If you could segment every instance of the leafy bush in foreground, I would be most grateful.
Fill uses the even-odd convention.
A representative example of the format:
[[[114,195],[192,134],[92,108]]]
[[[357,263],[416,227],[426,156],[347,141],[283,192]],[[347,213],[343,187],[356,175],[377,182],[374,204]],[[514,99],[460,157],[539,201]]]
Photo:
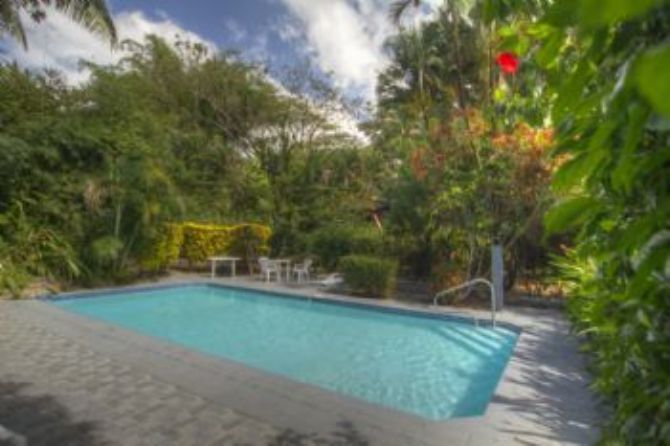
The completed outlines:
[[[553,97],[552,120],[557,130],[555,153],[565,160],[553,176],[553,188],[563,199],[544,219],[549,232],[576,231],[577,244],[560,263],[570,296],[570,312],[577,328],[584,336],[595,374],[594,386],[612,404],[611,422],[602,439],[605,444],[655,445],[670,444],[670,219],[670,101],[670,7],[666,1],[623,2],[611,0],[559,0],[552,3],[544,17],[508,30],[510,48],[522,53],[523,58],[542,67],[548,74],[547,96]],[[514,9],[523,10],[522,2]]]

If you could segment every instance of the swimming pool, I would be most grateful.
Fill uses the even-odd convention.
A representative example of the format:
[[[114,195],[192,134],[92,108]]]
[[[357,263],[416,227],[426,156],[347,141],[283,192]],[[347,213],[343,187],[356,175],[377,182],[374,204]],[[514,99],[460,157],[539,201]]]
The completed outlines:
[[[359,305],[282,296],[259,291],[203,284],[106,293],[74,298],[56,298],[52,303],[66,310],[117,325],[205,353],[238,362],[262,370],[428,419],[439,420],[483,414],[516,344],[517,332],[506,328],[478,327],[468,321],[452,318],[433,317],[399,310],[387,311]]]

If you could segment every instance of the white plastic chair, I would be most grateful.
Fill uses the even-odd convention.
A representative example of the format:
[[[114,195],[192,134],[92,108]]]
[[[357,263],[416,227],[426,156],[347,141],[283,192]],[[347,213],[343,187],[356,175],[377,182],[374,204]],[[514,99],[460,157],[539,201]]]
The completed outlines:
[[[310,259],[306,259],[303,263],[294,265],[292,272],[295,277],[296,275],[297,283],[301,283],[304,278],[304,282],[305,281],[309,280],[310,274],[310,270],[313,262],[314,261]]]
[[[280,278],[280,273],[279,266],[273,261],[266,257],[261,257],[258,259],[261,275],[265,277],[265,281],[269,282],[272,274],[276,274],[275,275],[279,283]]]

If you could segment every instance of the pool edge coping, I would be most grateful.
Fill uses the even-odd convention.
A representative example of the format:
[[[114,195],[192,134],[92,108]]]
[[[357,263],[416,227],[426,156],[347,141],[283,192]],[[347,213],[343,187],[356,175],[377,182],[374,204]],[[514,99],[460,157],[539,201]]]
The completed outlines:
[[[510,371],[513,367],[520,343],[524,337],[525,327],[521,324],[516,324],[501,320],[497,321],[498,325],[512,331],[517,335],[514,346],[483,414],[442,420],[433,420],[350,396],[344,395],[307,383],[303,383],[224,358],[215,357],[131,330],[127,328],[73,313],[54,305],[48,305],[48,301],[52,301],[100,296],[112,293],[148,291],[193,286],[202,286],[264,292],[278,297],[294,299],[317,299],[325,303],[363,308],[378,311],[406,314],[434,319],[454,320],[468,324],[473,324],[474,316],[462,313],[438,311],[430,307],[424,308],[395,301],[383,300],[378,302],[370,299],[326,293],[311,293],[304,290],[280,289],[268,289],[260,284],[256,286],[245,283],[222,283],[204,279],[197,279],[164,283],[159,282],[81,290],[37,296],[35,300],[50,308],[91,324],[99,324],[102,328],[106,326],[165,345],[190,352],[195,355],[236,365],[257,374],[266,375],[277,380],[285,381],[296,386],[308,389],[307,393],[326,393],[336,401],[338,406],[353,407],[364,416],[363,421],[356,419],[366,428],[378,429],[387,434],[396,428],[396,422],[402,427],[402,433],[420,444],[487,444],[488,439],[494,438],[496,416],[490,417],[492,406],[497,405],[496,399],[503,395],[510,379]],[[286,427],[284,423],[278,423],[275,419],[241,410],[245,415],[271,423],[281,427]],[[372,419],[380,418],[390,420],[391,423],[372,423],[367,419],[371,411],[376,412]],[[206,398],[204,393],[192,392]],[[425,440],[421,438],[427,435],[431,439]],[[479,319],[490,325],[489,320]],[[217,403],[227,406],[222,401]],[[386,424],[392,429],[385,429]]]
[[[206,279],[184,280],[166,283],[145,283],[90,289],[36,296],[35,299],[42,301],[53,301],[93,297],[122,292],[128,293],[196,286],[261,292],[282,298],[305,300],[317,300],[325,304],[361,308],[393,314],[407,314],[418,317],[436,320],[449,320],[471,325],[475,320],[487,327],[492,325],[490,320],[455,312],[440,311],[433,307],[421,307],[391,300],[349,296],[323,291],[309,294],[303,290],[286,289],[278,290],[269,289],[261,284],[255,286],[248,283],[223,283]],[[504,383],[507,371],[516,353],[517,347],[524,331],[523,327],[504,321],[496,320],[496,327],[500,326],[515,333],[516,336],[513,347],[483,413],[476,415],[435,420],[397,409],[385,406],[352,396],[343,394],[311,384],[297,381],[226,358],[222,358],[198,352],[209,357],[231,362],[258,372],[274,376],[337,395],[338,397],[351,399],[357,403],[373,406],[427,423],[441,423],[484,418],[500,388]],[[171,345],[177,344],[164,340],[160,340]],[[90,318],[95,321],[105,323],[96,319]],[[127,328],[118,326],[123,329],[133,331]],[[138,332],[141,336],[148,336]]]
[[[450,320],[471,324],[476,321],[475,325],[492,326],[491,320],[449,310],[439,310],[433,306],[429,307],[406,303],[402,303],[392,300],[350,296],[323,291],[309,294],[303,290],[284,289],[280,290],[269,289],[263,286],[256,286],[245,283],[223,283],[211,280],[202,279],[164,283],[140,284],[79,290],[35,296],[34,299],[44,301],[53,301],[101,296],[107,294],[137,292],[194,286],[235,289],[245,291],[258,291],[278,297],[305,300],[311,300],[316,299],[322,303],[369,309],[398,314],[409,314],[423,318]],[[518,338],[523,332],[523,327],[503,320],[496,320],[496,325],[515,332]]]

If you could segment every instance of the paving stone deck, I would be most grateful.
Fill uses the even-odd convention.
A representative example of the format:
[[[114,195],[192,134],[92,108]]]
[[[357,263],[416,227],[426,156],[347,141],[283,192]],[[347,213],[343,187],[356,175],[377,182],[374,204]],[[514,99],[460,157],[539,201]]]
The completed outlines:
[[[136,446],[163,445],[232,445],[237,444],[266,445],[280,432],[265,423],[237,413],[124,364],[83,347],[75,341],[61,337],[22,321],[11,308],[12,303],[0,303],[0,422],[13,431],[26,437],[30,445],[71,445],[92,446],[113,445]]]
[[[319,445],[510,445],[592,444],[598,437],[599,409],[587,388],[589,380],[575,341],[568,334],[568,324],[555,310],[510,310],[501,318],[524,329],[511,362],[485,416],[436,423],[427,422],[343,397],[192,352],[101,323],[72,315],[45,303],[34,301],[18,302],[0,301],[0,425],[27,437],[29,445],[119,446],[294,445],[298,446]],[[260,286],[237,280],[237,285]]]

